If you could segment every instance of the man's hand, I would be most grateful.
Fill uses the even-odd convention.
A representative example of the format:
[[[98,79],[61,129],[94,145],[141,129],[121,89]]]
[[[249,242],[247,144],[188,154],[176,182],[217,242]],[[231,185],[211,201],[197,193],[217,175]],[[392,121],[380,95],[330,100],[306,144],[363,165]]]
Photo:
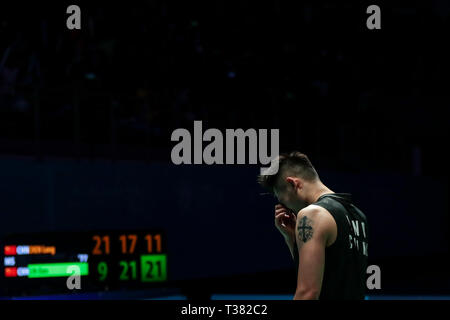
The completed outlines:
[[[292,211],[288,209],[284,206],[280,204],[275,205],[275,226],[280,232],[286,240],[293,241],[295,242],[295,237],[296,215]]]

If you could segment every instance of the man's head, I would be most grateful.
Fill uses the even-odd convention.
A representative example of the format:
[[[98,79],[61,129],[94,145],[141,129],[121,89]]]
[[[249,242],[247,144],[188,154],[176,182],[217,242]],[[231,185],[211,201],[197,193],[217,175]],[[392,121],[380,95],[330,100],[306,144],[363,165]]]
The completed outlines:
[[[308,201],[311,191],[320,181],[318,174],[305,154],[298,152],[292,152],[288,154],[282,154],[274,161],[278,161],[278,172],[274,175],[260,175],[258,178],[258,183],[266,189],[273,193],[278,199],[278,201],[290,209],[297,212],[309,204]]]

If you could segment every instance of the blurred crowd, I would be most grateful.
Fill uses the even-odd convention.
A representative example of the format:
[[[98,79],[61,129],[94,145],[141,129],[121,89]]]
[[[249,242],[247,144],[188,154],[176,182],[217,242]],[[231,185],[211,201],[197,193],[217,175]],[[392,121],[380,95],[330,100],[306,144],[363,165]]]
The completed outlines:
[[[165,1],[145,1],[123,4],[95,3],[81,2],[82,30],[66,30],[64,5],[57,5],[41,14],[30,12],[16,16],[3,13],[0,23],[0,138],[3,145],[0,152],[36,153],[36,140],[41,148],[50,145],[45,152],[57,154],[67,147],[70,154],[86,145],[92,156],[105,145],[120,155],[122,149],[145,150],[168,147],[172,129],[182,127],[191,128],[193,120],[203,120],[206,126],[220,128],[281,128],[282,147],[301,149],[323,160],[325,164],[351,168],[362,166],[403,169],[405,161],[411,165],[407,170],[420,174],[425,161],[440,137],[449,137],[441,116],[442,100],[447,94],[443,80],[449,65],[442,65],[449,53],[442,40],[433,41],[427,31],[449,29],[449,18],[431,5],[423,10],[391,10],[390,14],[404,19],[396,25],[387,19],[386,28],[391,23],[392,33],[369,34],[364,28],[364,16],[359,17],[361,8],[347,4],[339,7],[308,2],[298,11],[278,1],[256,7],[247,0],[232,5],[222,0],[203,8],[189,3],[173,5]],[[420,17],[418,26],[409,25]]]

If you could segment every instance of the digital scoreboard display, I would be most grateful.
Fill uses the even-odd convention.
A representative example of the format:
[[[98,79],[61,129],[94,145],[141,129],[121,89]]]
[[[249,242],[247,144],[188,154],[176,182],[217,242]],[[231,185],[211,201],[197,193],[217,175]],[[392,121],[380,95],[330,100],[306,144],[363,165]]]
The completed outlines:
[[[120,230],[109,231],[69,232],[24,234],[10,235],[1,240],[2,255],[1,264],[1,294],[5,296],[17,296],[55,294],[77,292],[107,291],[125,289],[137,289],[163,286],[168,279],[166,236],[161,230]]]

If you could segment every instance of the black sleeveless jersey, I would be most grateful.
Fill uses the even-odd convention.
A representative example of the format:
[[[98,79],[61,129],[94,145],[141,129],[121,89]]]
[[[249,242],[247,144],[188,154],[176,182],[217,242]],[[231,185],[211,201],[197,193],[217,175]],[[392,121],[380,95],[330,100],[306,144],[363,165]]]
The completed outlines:
[[[337,237],[335,242],[330,246],[325,249],[325,265],[322,286],[319,300],[333,300],[364,299],[366,286],[367,253],[368,245],[368,226],[366,217],[357,207],[352,204],[350,194],[338,193],[323,194],[314,204],[325,208],[333,217],[337,226]],[[298,271],[299,259],[297,246],[295,244],[294,253],[294,257],[297,273]]]

